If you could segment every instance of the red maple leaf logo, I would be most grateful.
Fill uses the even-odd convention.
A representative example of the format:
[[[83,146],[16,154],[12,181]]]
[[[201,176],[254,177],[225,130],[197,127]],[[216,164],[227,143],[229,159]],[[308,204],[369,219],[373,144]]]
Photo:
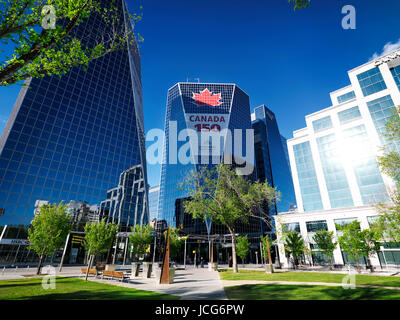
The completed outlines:
[[[221,93],[215,94],[211,93],[207,88],[200,92],[200,94],[195,93],[194,92],[192,97],[195,101],[194,103],[200,106],[208,105],[209,106],[218,106],[222,104],[222,102],[220,102],[221,98]]]

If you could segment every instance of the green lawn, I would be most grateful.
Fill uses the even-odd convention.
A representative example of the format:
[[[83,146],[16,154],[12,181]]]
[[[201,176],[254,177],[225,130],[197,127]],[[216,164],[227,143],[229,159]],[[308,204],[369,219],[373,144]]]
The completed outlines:
[[[233,270],[219,270],[221,279],[224,280],[253,280],[276,281],[286,281],[309,282],[342,283],[342,280],[346,273],[341,274],[331,273],[301,272],[278,272],[271,274],[266,273],[263,271],[241,270],[236,274],[231,271]],[[356,274],[356,284],[383,286],[396,287],[400,287],[400,276],[384,276],[362,275]]]
[[[13,280],[0,280],[0,300],[40,300],[44,299],[59,300],[122,300],[131,299],[162,300],[166,299],[170,300],[179,299],[179,297],[164,294],[121,287],[119,286],[82,280],[77,278],[72,278],[56,277],[56,288],[46,290],[41,287],[42,278],[19,279]]]
[[[232,300],[400,300],[400,290],[369,288],[344,289],[341,287],[315,286],[276,285],[263,285],[244,285],[224,288],[228,298]]]

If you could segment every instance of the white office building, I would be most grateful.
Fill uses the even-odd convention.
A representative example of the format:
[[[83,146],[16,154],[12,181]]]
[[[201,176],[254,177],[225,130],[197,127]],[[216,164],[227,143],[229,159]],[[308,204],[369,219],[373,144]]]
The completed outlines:
[[[386,143],[383,134],[386,123],[400,103],[400,51],[398,51],[371,61],[348,72],[351,85],[330,93],[332,106],[306,116],[306,127],[293,133],[293,137],[287,141],[290,162],[297,203],[297,211],[280,214],[276,219],[278,224],[286,224],[290,229],[297,230],[301,233],[311,249],[313,249],[312,236],[315,231],[326,229],[338,235],[334,224],[345,224],[355,219],[360,220],[362,230],[368,227],[374,216],[378,214],[373,204],[390,201],[389,192],[394,190],[395,185],[392,179],[380,172],[376,157],[382,153],[381,146]],[[400,248],[390,248],[388,243],[372,261],[375,266],[400,265]],[[335,264],[342,265],[348,262],[346,254],[338,248],[334,254]],[[319,263],[321,259],[316,249],[312,257],[305,257],[315,263]],[[280,245],[280,260],[283,265],[287,265],[283,245]],[[400,152],[400,145],[392,144],[395,150]]]

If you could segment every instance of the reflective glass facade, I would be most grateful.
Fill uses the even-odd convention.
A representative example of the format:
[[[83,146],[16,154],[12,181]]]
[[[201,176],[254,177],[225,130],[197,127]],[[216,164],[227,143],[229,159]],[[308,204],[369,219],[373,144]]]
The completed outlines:
[[[380,98],[376,99],[367,103],[371,116],[377,132],[381,140],[382,144],[387,144],[384,134],[386,130],[385,126],[387,122],[391,117],[395,115],[395,107],[392,99],[390,95]],[[400,147],[399,143],[391,142],[390,145],[396,152],[400,152]]]
[[[392,67],[391,72],[392,74],[397,86],[399,89],[400,91],[400,66],[397,66],[393,68]]]
[[[355,98],[355,94],[354,91],[351,91],[347,93],[339,96],[337,98],[339,104],[343,103],[354,98]]]
[[[364,125],[360,125],[343,131],[344,138],[345,143],[346,157],[353,168],[355,174],[362,199],[364,205],[387,201],[388,199],[385,185],[382,178],[376,159],[376,154],[372,148],[370,139],[369,138]]]
[[[119,231],[124,232],[129,232],[132,226],[138,225],[148,224],[149,220],[148,207],[146,204],[146,193],[145,182],[142,165],[136,165],[121,173],[118,187],[107,190],[107,199],[102,201],[100,204],[100,215],[101,219],[106,218],[107,221],[119,224]]]
[[[312,123],[314,130],[314,132],[318,132],[323,130],[328,129],[332,127],[332,123],[330,115],[326,117],[313,121]]]
[[[170,226],[179,227],[182,223],[182,210],[183,202],[187,200],[188,194],[184,190],[179,190],[179,186],[192,170],[197,170],[207,162],[201,158],[202,150],[201,146],[190,145],[189,138],[178,139],[179,133],[188,128],[198,132],[198,130],[208,130],[218,125],[220,129],[229,128],[233,134],[233,129],[242,129],[242,141],[233,141],[233,151],[236,143],[242,147],[242,154],[234,154],[242,159],[245,152],[245,130],[251,128],[249,96],[234,84],[179,83],[168,90],[165,126],[165,134],[158,211],[158,221],[164,220]],[[255,222],[248,225],[237,225],[237,233],[260,233],[260,222]],[[208,222],[201,232],[203,233],[208,231],[212,234],[221,234],[228,233],[222,226]],[[185,164],[180,161],[179,152],[184,152],[191,157]],[[217,156],[216,163],[220,163],[222,156],[230,153],[222,143],[224,150]],[[208,166],[213,166],[211,156],[208,159]],[[189,232],[190,226],[184,229]],[[254,163],[251,164],[254,170]]]
[[[304,211],[311,211],[320,210],[323,208],[321,196],[316,173],[314,163],[313,157],[310,145],[310,142],[306,141],[306,142],[297,144],[293,146],[294,155],[301,193],[303,203],[303,207]]]
[[[109,54],[90,63],[86,71],[80,67],[75,67],[68,73],[62,76],[45,77],[26,82],[29,86],[22,88],[0,141],[0,207],[5,209],[5,213],[0,219],[0,225],[29,225],[33,217],[35,201],[41,199],[52,203],[61,201],[80,200],[93,204],[99,204],[109,188],[116,186],[121,172],[135,165],[143,165],[143,177],[146,181],[141,74],[140,59],[137,45],[133,41],[126,44],[126,48]],[[104,21],[93,14],[90,18],[85,20],[75,31],[78,37],[85,36],[85,41],[94,41],[97,35],[106,31]],[[131,28],[124,1],[118,1],[123,27]],[[19,237],[27,237],[22,230],[20,234],[5,233],[4,238]]]
[[[357,76],[358,80],[364,96],[367,96],[372,94],[383,90],[387,88],[383,78],[380,71],[378,67],[376,67],[369,70],[358,75]]]
[[[157,218],[157,214],[159,195],[160,186],[156,186],[149,189],[148,197],[149,201],[149,221],[152,221]]]
[[[286,212],[296,204],[293,183],[288,161],[286,141],[280,134],[275,114],[265,106],[263,105],[254,109],[255,119],[252,123],[255,137],[255,148],[256,162],[257,178],[262,181],[267,180],[269,184],[281,192],[281,200],[276,203],[276,208],[277,212]]]
[[[316,139],[320,156],[322,166],[330,200],[331,206],[333,208],[341,208],[353,206],[353,202],[345,171],[342,164],[340,150],[338,147],[338,143],[334,133],[317,139]]]
[[[356,106],[340,112],[338,112],[339,122],[342,124],[361,118],[361,114],[359,110],[358,106]]]

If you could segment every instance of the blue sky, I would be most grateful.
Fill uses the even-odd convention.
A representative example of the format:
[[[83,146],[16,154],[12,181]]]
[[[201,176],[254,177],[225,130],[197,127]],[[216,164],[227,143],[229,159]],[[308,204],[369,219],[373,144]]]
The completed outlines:
[[[143,19],[135,28],[145,39],[140,45],[142,60],[143,94],[146,132],[154,127],[163,129],[167,90],[176,83],[199,78],[201,82],[235,83],[249,95],[252,108],[264,103],[276,114],[281,133],[288,138],[292,137],[292,132],[305,126],[305,115],[330,106],[329,92],[348,85],[347,71],[368,61],[375,53],[380,54],[386,44],[393,43],[393,48],[400,47],[400,21],[398,17],[400,2],[393,0],[312,0],[310,8],[294,11],[285,0],[141,0],[143,7]],[[17,86],[0,88],[0,132],[2,131],[21,88]],[[344,16],[341,12],[343,6],[349,4],[356,8],[356,30],[344,30],[341,23]],[[159,184],[159,165],[148,166],[149,185]],[[130,11],[134,13],[139,4],[137,0],[127,0]]]

